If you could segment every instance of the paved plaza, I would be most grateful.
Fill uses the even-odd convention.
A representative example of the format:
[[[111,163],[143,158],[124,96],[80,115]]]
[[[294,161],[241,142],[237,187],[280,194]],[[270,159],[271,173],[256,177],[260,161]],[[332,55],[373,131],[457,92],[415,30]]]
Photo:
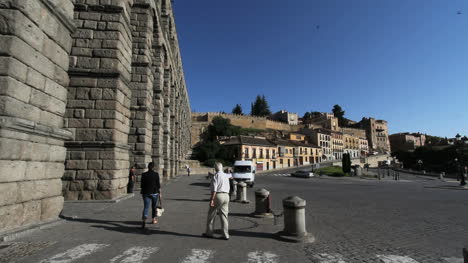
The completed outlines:
[[[401,182],[385,178],[380,181],[370,178],[343,178],[321,177],[306,179],[287,176],[292,169],[258,175],[255,187],[249,190],[250,204],[230,203],[230,241],[201,238],[205,223],[209,197],[208,182],[204,175],[182,176],[162,187],[165,213],[157,225],[150,225],[144,230],[140,229],[141,197],[137,194],[132,198],[116,203],[87,203],[67,202],[62,214],[65,219],[60,223],[9,242],[0,243],[0,262],[199,262],[419,262],[462,262],[462,249],[467,240],[468,228],[468,190],[457,190],[455,182],[446,182],[429,178],[403,174]],[[281,199],[291,195],[297,195],[307,200],[306,217],[308,231],[316,238],[316,242],[311,244],[286,243],[278,239],[275,233],[283,229],[283,218],[274,219],[259,219],[249,216],[255,209],[254,190],[258,188],[267,188],[271,193],[274,213],[282,212]]]

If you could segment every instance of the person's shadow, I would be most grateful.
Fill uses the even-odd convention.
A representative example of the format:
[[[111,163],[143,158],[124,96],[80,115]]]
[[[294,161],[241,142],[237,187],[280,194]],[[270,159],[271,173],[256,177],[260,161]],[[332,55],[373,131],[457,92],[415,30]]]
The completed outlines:
[[[79,222],[87,224],[91,224],[91,227],[103,229],[110,231],[114,231],[123,233],[138,234],[151,235],[149,234],[170,235],[188,237],[204,238],[200,235],[195,235],[166,231],[150,228],[147,227],[143,229],[141,227],[141,221],[117,221],[105,220],[93,219],[77,218],[72,220],[68,219],[67,220],[75,222]]]
[[[96,219],[76,218],[72,219],[61,217],[67,220],[73,222],[78,222],[86,224],[90,224],[91,227],[102,229],[110,231],[114,231],[122,233],[132,234],[153,235],[151,234],[165,235],[169,235],[183,237],[206,238],[200,235],[195,235],[168,231],[152,228],[147,227],[143,229],[141,227],[141,221],[120,221],[102,220]],[[234,230],[229,230],[230,236],[249,237],[273,239],[279,240],[275,234],[271,233],[267,233],[247,231],[238,230],[232,229]],[[215,230],[215,232],[220,232],[220,230]]]

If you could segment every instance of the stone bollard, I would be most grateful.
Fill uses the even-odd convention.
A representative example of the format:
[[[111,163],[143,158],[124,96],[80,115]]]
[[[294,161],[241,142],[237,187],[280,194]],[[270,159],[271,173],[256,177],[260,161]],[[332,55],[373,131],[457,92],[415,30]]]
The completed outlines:
[[[356,176],[362,176],[362,169],[359,165],[356,169]]]
[[[248,203],[251,201],[247,200],[247,186],[245,182],[239,182],[237,185],[237,194],[236,201],[242,203]]]
[[[306,201],[297,196],[291,196],[283,199],[284,219],[284,230],[277,233],[281,239],[292,242],[312,243],[316,240],[312,235],[307,232],[305,224],[305,213]]]
[[[443,180],[445,175],[445,172],[441,172],[439,178],[441,180]]]
[[[255,191],[255,211],[253,214],[254,217],[267,218],[273,218],[273,214],[271,213],[270,204],[270,192],[265,189],[259,189]]]

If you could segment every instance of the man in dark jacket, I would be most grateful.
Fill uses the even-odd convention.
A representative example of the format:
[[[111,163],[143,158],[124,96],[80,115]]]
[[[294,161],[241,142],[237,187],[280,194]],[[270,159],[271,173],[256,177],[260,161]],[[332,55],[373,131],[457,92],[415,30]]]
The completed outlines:
[[[146,219],[148,218],[149,207],[151,202],[152,210],[152,223],[155,224],[157,223],[157,219],[156,208],[158,199],[160,196],[160,181],[159,174],[154,171],[154,163],[150,162],[148,165],[148,171],[142,174],[141,179],[141,193],[143,198],[144,204],[142,219],[142,228],[144,228],[146,223]]]

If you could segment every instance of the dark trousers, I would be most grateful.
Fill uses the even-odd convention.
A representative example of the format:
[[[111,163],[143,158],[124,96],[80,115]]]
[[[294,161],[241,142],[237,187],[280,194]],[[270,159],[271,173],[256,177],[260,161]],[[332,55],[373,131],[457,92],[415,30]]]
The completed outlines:
[[[129,180],[127,187],[127,193],[133,193],[134,186],[134,182],[133,180]]]

